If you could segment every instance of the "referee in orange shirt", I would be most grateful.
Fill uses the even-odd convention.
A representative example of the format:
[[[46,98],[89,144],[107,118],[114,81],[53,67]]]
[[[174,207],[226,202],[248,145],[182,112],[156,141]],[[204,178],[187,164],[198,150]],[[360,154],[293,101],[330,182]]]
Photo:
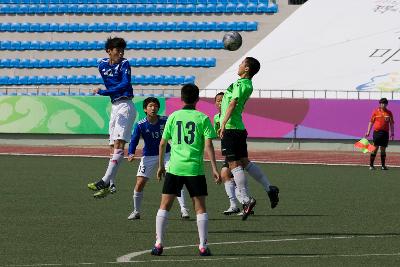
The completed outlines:
[[[368,129],[365,135],[367,137],[369,137],[372,126],[374,126],[373,139],[374,146],[377,148],[373,151],[370,156],[370,170],[375,170],[374,163],[379,146],[381,150],[381,170],[388,170],[385,164],[386,158],[386,147],[388,146],[389,138],[389,131],[390,133],[390,139],[393,140],[394,138],[394,122],[393,115],[391,111],[387,109],[388,101],[386,98],[381,98],[379,101],[379,107],[374,110],[371,117],[370,121],[368,125]]]

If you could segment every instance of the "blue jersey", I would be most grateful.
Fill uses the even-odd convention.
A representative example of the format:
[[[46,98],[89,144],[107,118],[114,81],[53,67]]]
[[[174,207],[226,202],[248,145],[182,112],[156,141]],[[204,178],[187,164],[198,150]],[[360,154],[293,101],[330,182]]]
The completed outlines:
[[[140,136],[142,136],[144,141],[144,146],[142,156],[155,156],[159,155],[159,146],[162,136],[167,119],[167,116],[158,116],[158,120],[156,124],[152,124],[148,121],[147,117],[139,121],[135,124],[134,129],[130,142],[128,152],[129,155],[134,155],[137,146],[139,142]],[[167,154],[170,150],[170,146],[168,143],[166,150]]]
[[[110,96],[112,102],[114,102],[123,99],[131,99],[133,96],[133,91],[131,83],[131,68],[128,60],[124,58],[117,64],[109,65],[109,58],[105,58],[100,61],[98,68],[103,80],[106,90],[99,90],[98,94],[104,96]]]

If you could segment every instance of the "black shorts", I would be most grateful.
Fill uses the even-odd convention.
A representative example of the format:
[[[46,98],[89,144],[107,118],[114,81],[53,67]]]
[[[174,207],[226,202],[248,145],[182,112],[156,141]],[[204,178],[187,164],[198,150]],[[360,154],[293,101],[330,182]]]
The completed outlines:
[[[247,146],[247,131],[245,130],[228,129],[224,131],[224,135],[221,141],[221,145],[222,153],[226,158],[228,162],[240,160],[242,158],[246,158],[248,157]]]
[[[166,174],[162,192],[164,194],[168,194],[175,195],[179,197],[181,196],[181,191],[184,184],[189,192],[190,197],[207,196],[208,194],[207,189],[207,185],[205,175],[193,176],[180,176],[172,174],[167,172]]]
[[[383,131],[374,131],[373,134],[373,140],[374,146],[378,147],[376,146],[386,147],[388,146],[389,138],[389,132]]]

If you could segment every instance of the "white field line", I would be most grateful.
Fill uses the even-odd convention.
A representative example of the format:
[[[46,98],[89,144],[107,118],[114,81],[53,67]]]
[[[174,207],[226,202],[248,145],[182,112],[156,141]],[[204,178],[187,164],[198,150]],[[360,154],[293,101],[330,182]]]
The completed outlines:
[[[288,258],[324,258],[347,257],[385,257],[400,256],[400,252],[392,253],[382,253],[348,254],[322,255],[285,255],[263,256],[258,256],[222,257],[217,257],[215,256],[202,258],[196,255],[196,258],[188,259],[161,259],[159,258],[151,260],[131,260],[135,257],[145,254],[150,253],[149,249],[144,251],[134,252],[120,257],[114,262],[106,262],[98,263],[100,262],[71,263],[65,264],[53,263],[14,265],[2,265],[9,267],[18,267],[63,266],[103,265],[112,264],[140,263],[167,262],[173,263],[174,262],[197,262],[201,261],[205,262],[220,261],[245,260],[252,259],[265,259]],[[320,240],[348,239],[363,238],[381,238],[400,237],[396,235],[367,235],[365,236],[348,236],[326,237],[296,238],[276,239],[245,241],[237,241],[221,242],[209,243],[209,245],[226,245],[233,244],[256,243],[288,242],[297,241]],[[197,245],[182,245],[178,246],[164,247],[164,250],[192,247],[197,247]]]

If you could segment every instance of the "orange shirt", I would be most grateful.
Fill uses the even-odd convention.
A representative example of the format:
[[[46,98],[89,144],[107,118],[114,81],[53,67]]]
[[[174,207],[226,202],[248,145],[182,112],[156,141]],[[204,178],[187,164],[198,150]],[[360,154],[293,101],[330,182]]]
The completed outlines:
[[[390,122],[394,123],[393,116],[391,111],[387,109],[382,109],[379,107],[374,110],[370,120],[372,124],[373,123],[375,132],[376,131],[384,131],[389,132],[389,124]]]

